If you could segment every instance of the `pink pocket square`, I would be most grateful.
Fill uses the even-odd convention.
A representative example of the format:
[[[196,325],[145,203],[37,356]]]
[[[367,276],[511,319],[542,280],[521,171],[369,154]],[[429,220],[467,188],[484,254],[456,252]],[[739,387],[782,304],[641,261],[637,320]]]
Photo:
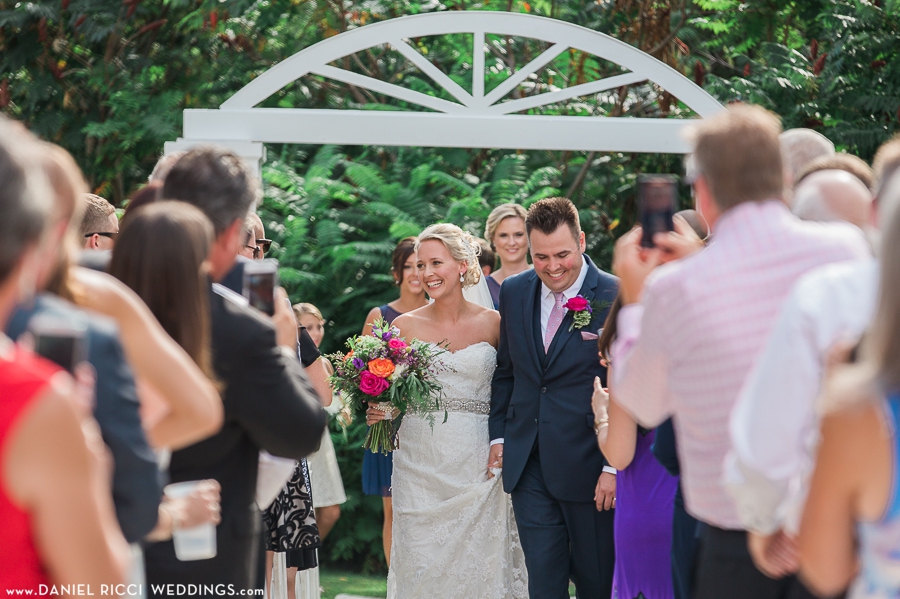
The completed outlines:
[[[596,341],[599,338],[597,334],[589,332],[590,331],[581,331],[581,336],[583,340],[587,341],[592,340]]]

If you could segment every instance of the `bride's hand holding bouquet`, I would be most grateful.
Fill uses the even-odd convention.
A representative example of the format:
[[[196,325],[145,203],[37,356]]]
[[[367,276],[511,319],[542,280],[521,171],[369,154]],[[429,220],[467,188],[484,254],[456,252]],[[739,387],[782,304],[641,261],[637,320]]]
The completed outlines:
[[[380,318],[372,324],[373,336],[363,335],[352,337],[347,342],[350,351],[346,354],[340,352],[326,356],[334,363],[335,371],[329,381],[347,406],[354,410],[368,408],[368,422],[372,423],[363,446],[373,452],[389,453],[397,447],[393,418],[411,411],[426,414],[433,424],[433,412],[440,410],[442,389],[435,376],[443,368],[438,356],[445,351],[440,347],[414,339],[408,342],[401,337],[398,329]]]

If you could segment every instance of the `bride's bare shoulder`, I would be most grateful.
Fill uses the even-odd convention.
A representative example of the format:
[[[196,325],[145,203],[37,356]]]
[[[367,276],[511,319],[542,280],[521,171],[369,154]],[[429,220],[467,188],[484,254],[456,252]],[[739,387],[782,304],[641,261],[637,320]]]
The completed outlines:
[[[481,323],[494,326],[499,326],[500,320],[500,315],[498,311],[481,306],[475,305],[476,311],[474,314],[474,318],[478,319]]]
[[[427,306],[399,315],[391,324],[398,328],[404,336],[415,335],[415,332],[423,326],[429,321],[428,315],[424,312],[428,306]]]

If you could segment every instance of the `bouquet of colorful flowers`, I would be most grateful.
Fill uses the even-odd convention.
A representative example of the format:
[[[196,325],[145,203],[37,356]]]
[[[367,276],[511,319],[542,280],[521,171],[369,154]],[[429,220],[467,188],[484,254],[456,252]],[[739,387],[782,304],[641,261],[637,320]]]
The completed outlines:
[[[350,351],[346,354],[340,352],[326,356],[334,366],[334,372],[329,381],[345,403],[353,410],[375,407],[391,415],[396,409],[402,415],[410,411],[424,414],[433,426],[435,412],[440,410],[442,388],[435,378],[443,366],[438,356],[446,351],[439,346],[414,339],[408,342],[401,337],[398,329],[380,318],[372,324],[373,336],[361,335],[350,338],[347,342]],[[397,447],[393,419],[386,419],[376,423],[370,427],[363,446],[373,452],[389,453]]]

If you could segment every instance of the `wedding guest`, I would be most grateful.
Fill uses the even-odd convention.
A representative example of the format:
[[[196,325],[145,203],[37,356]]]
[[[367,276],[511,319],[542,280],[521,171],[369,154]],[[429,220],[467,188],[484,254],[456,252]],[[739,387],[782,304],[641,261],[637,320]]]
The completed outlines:
[[[127,224],[122,229],[119,241],[113,251],[109,273],[133,290],[143,301],[165,331],[187,354],[209,380],[216,381],[211,362],[209,308],[206,259],[212,242],[212,227],[207,218],[197,209],[182,202],[160,201],[144,207],[132,214]],[[147,415],[151,419],[162,418],[170,408],[164,405]],[[142,394],[156,395],[152,388],[143,388]]]
[[[216,283],[210,291],[213,372],[224,385],[225,424],[219,432],[200,442],[173,453],[169,470],[172,482],[213,478],[221,484],[221,522],[217,528],[217,555],[212,559],[184,562],[177,560],[171,542],[156,543],[147,549],[147,578],[150,585],[167,583],[230,584],[242,591],[253,587],[259,513],[255,501],[259,453],[262,448],[274,455],[299,460],[315,450],[325,423],[324,413],[297,360],[297,326],[283,288],[276,291],[275,316],[271,319],[249,307],[242,297]],[[199,208],[213,224],[214,239],[207,259],[212,280],[219,281],[233,268],[241,240],[244,219],[259,196],[258,183],[239,157],[224,150],[209,147],[192,150],[179,159],[165,178],[163,198],[185,201]]]
[[[420,280],[416,266],[415,237],[407,237],[398,242],[391,256],[391,271],[395,284],[399,289],[400,295],[397,300],[370,310],[361,334],[372,335],[371,324],[381,317],[390,324],[398,316],[426,305],[425,290]],[[390,566],[392,523],[391,477],[392,473],[392,456],[363,450],[362,483],[364,494],[382,496],[384,515],[382,534],[386,563]]]
[[[79,386],[60,368],[13,343],[4,335],[0,334],[0,454],[4,457],[0,479],[0,588],[7,594],[18,592],[42,595],[41,585],[88,585],[99,590],[102,584],[121,584],[125,581],[128,547],[117,524],[110,491],[110,465],[95,422],[90,415],[91,384],[82,377]],[[24,129],[0,117],[0,214],[0,316],[0,329],[4,328],[17,302],[33,294],[39,261],[39,243],[59,243],[58,233],[42,239],[54,212],[53,190],[41,168],[38,144]]]
[[[94,194],[86,194],[84,196],[85,208],[83,212],[79,231],[84,249],[97,250],[111,250],[119,231],[119,222],[115,212],[115,208],[105,199]]]
[[[616,485],[614,535],[616,557],[612,596],[670,599],[674,597],[672,571],[670,560],[672,545],[672,518],[677,481],[656,461],[650,450],[655,438],[655,431],[638,426],[630,416],[616,404],[614,396],[603,389],[599,379],[595,378],[592,401],[598,445],[611,466],[617,470]],[[601,355],[610,369],[609,348],[614,338],[614,324],[621,301],[617,298],[607,316],[599,343]]]
[[[822,156],[811,161],[798,173],[794,186],[795,189],[805,178],[814,173],[825,170],[839,170],[847,172],[861,181],[870,191],[874,184],[874,176],[873,169],[863,160],[856,156],[842,152],[829,156]]]
[[[654,426],[673,415],[684,469],[682,479],[688,510],[706,524],[699,565],[696,598],[782,597],[791,592],[803,592],[793,573],[796,567],[790,540],[780,535],[765,551],[774,567],[756,568],[747,547],[747,536],[737,510],[721,481],[723,472],[722,457],[729,451],[728,418],[742,385],[775,322],[779,310],[794,283],[801,275],[820,265],[867,256],[868,246],[859,230],[844,224],[805,223],[790,214],[783,201],[784,175],[778,137],[780,126],[776,116],[758,107],[740,103],[693,126],[694,156],[698,172],[694,184],[698,208],[713,229],[714,242],[702,252],[664,266],[644,281],[661,259],[658,251],[641,252],[639,233],[627,233],[616,245],[614,268],[621,279],[623,306],[618,318],[618,346],[612,357],[615,367],[613,384],[618,402],[644,426]]]
[[[764,561],[766,556],[757,550],[766,546],[765,540],[783,534],[796,536],[814,462],[814,450],[819,421],[816,405],[828,352],[839,342],[855,342],[869,326],[874,313],[878,286],[878,263],[871,255],[861,260],[825,266],[808,273],[794,286],[750,375],[745,382],[731,417],[730,427],[733,449],[728,459],[726,478],[743,522],[760,539],[750,545],[758,561]],[[883,195],[879,200],[876,225],[883,222],[897,209],[900,197]],[[900,147],[899,139],[882,146],[881,152]]]
[[[315,516],[321,539],[325,539],[340,517],[342,504],[347,501],[339,467],[329,429],[326,427],[319,450],[308,458],[310,477],[314,492],[312,497],[315,508]],[[309,303],[297,303],[293,307],[299,324],[305,327],[317,347],[319,347],[324,337],[325,320],[317,307]],[[338,396],[335,396],[331,405],[327,410],[331,416],[340,412],[342,405]],[[330,363],[322,357],[329,375],[333,374],[333,369]]]
[[[493,250],[488,242],[482,239],[477,239],[478,243],[481,249],[481,253],[479,255],[479,265],[485,278],[492,273],[496,266],[496,254]]]
[[[597,378],[592,399],[598,443],[610,465],[618,470],[617,476],[615,534],[616,560],[613,596],[630,597],[674,597],[673,554],[674,503],[678,485],[678,478],[670,474],[655,458],[651,450],[657,438],[657,431],[640,427],[615,401],[614,388],[606,392]],[[694,246],[700,248],[707,233],[694,211],[683,211],[676,215],[674,225],[681,236],[693,238]],[[610,369],[614,366],[609,362],[610,348],[616,337],[616,319],[622,302],[618,296],[609,311],[599,339],[600,356]],[[665,254],[662,261],[667,262],[674,258],[674,254]],[[685,216],[693,220],[693,227]]]
[[[177,151],[160,157],[157,162],[148,178],[148,182],[151,183],[157,182],[162,183],[174,166],[187,152],[185,151]]]
[[[870,225],[872,220],[873,198],[870,190],[856,177],[842,170],[820,170],[807,176],[795,187],[792,212],[802,220],[822,222],[843,221],[854,225],[864,230]]]
[[[119,222],[120,230],[125,224],[132,214],[139,208],[143,206],[157,201],[162,198],[159,197],[162,187],[162,181],[154,181],[142,187],[132,195],[125,208],[125,210]]]
[[[900,438],[900,361],[898,357],[900,290],[897,272],[900,267],[900,178],[894,176],[887,184],[882,197],[893,205],[887,215],[879,261],[879,286],[874,317],[860,347],[860,362],[854,365],[838,366],[826,385],[821,408],[826,412],[821,424],[821,436],[808,497],[802,519],[799,538],[801,574],[811,589],[821,596],[836,596],[850,586],[847,596],[853,599],[900,597],[900,559],[897,554],[900,513],[900,493],[895,482],[900,474]]]
[[[784,168],[784,179],[785,189],[792,189],[798,179],[798,176],[805,166],[815,159],[824,156],[833,156],[835,152],[834,144],[823,135],[813,130],[804,128],[797,128],[784,131],[779,135],[779,140]]]
[[[61,259],[60,246],[78,244],[77,230],[84,207],[82,200],[86,184],[73,158],[62,148],[40,142],[36,164],[41,166],[50,184],[53,211],[47,223],[48,239],[41,252],[41,267],[35,278],[36,288],[39,292],[33,299],[20,305],[8,322],[6,332],[12,338],[18,338],[27,331],[32,319],[50,317],[83,327],[86,333],[87,347],[86,361],[94,369],[95,379],[93,415],[113,459],[112,496],[118,522],[127,541],[136,544],[154,528],[157,521],[161,484],[156,460],[146,438],[139,412],[140,408],[132,369],[127,362],[119,338],[119,331],[114,320],[81,309],[61,296],[67,291],[59,286],[63,280],[59,271],[66,266]]]
[[[246,237],[239,254],[247,259],[256,260],[263,259],[270,246],[271,241],[265,238],[265,234],[263,224],[261,218],[254,212],[250,212],[247,217],[244,224],[244,229]]]
[[[873,160],[873,193],[877,199],[885,187],[887,182],[900,167],[900,134],[897,134],[879,148]]]
[[[500,289],[503,281],[530,268],[527,261],[528,249],[528,243],[525,224],[526,212],[522,206],[512,203],[507,203],[494,208],[487,219],[485,230],[485,238],[500,259],[501,267],[492,272],[486,278],[496,310],[499,308],[499,301]]]

